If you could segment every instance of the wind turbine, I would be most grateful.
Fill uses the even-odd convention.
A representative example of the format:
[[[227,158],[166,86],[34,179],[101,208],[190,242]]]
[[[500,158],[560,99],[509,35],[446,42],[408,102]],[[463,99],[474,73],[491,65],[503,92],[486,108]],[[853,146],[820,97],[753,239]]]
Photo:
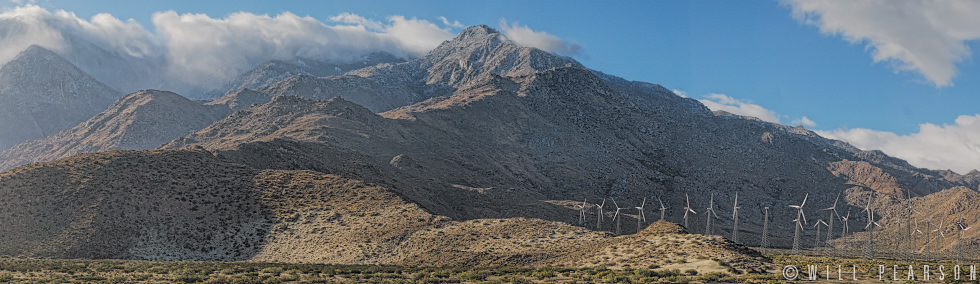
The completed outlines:
[[[605,199],[603,199],[601,204],[598,203],[594,204],[597,208],[597,223],[596,228],[597,230],[601,230],[601,224],[603,220],[604,217],[603,210],[605,202]]]
[[[588,205],[587,203],[587,199],[584,199],[583,203],[580,205],[575,206],[579,209],[580,215],[579,213],[580,221],[580,225],[585,225],[586,211]]]
[[[864,229],[868,232],[868,240],[866,250],[866,257],[873,258],[874,251],[873,247],[874,231],[874,226],[882,227],[881,225],[874,221],[874,216],[873,209],[870,208],[870,204],[872,200],[870,196],[868,203],[862,212],[867,212],[868,222]]]
[[[946,238],[944,234],[944,230],[945,228],[943,224],[944,224],[947,218],[943,218],[941,221],[940,225],[933,230],[931,231],[938,232],[944,242],[940,243],[937,237],[937,246],[939,251],[941,252],[942,250],[942,244],[946,243]]]
[[[619,207],[614,198],[612,198],[612,200],[616,209],[613,219],[616,223],[616,233],[618,236],[621,232],[620,228],[621,220],[622,218],[618,217],[620,212],[622,209],[626,209],[626,207]]]
[[[795,229],[793,247],[793,254],[799,255],[800,247],[800,232],[804,229],[802,225],[806,223],[805,215],[803,212],[803,207],[808,197],[808,193],[806,193],[802,203],[799,205],[789,205],[789,207],[797,209],[797,218],[793,220],[796,224]]]
[[[685,193],[686,201],[686,207],[684,207],[685,211],[684,210],[683,220],[685,229],[689,229],[688,222],[688,213],[698,214],[690,207],[690,204],[689,197],[687,193]]]
[[[911,198],[911,191],[906,195],[907,205],[906,212],[908,215],[908,248],[909,258],[914,258],[914,230],[917,230],[917,224],[914,224],[913,217],[913,213],[922,214],[917,211],[913,209],[913,206]],[[912,227],[915,226],[915,228]]]
[[[660,216],[660,220],[664,220],[665,212],[667,208],[659,197],[657,197],[658,201],[660,205],[660,209],[661,213]]]
[[[713,192],[710,199],[709,204],[707,208],[707,214],[706,212],[707,219],[706,224],[705,235],[709,235],[713,234],[713,229],[711,220],[712,214],[716,219],[719,218],[713,209]]]
[[[918,226],[919,222],[915,222],[910,238],[916,234],[917,233],[921,235],[926,234],[919,230]],[[913,257],[913,260],[915,255],[914,242],[909,245],[913,245],[913,246],[910,253],[910,257]]]
[[[850,213],[850,209],[848,209],[847,213],[845,216],[841,216],[842,225],[841,238],[847,237],[846,236],[849,230],[849,227],[848,222]],[[834,246],[834,250],[835,256],[836,257],[838,250],[836,246]]]
[[[963,246],[963,240],[964,232],[969,229],[969,227],[965,222],[965,221],[962,217],[962,211],[960,211],[959,214],[958,221],[955,222],[956,228],[959,229],[959,239],[958,244],[959,246]],[[958,253],[957,257],[959,261],[962,261],[962,256],[964,248],[960,247],[962,248],[957,249]]]
[[[931,236],[931,232],[933,232],[934,231],[929,229],[937,226],[932,222],[931,221],[932,215],[928,215],[926,221],[925,241],[924,242],[922,247],[922,251],[925,252],[928,247],[928,243],[932,240]]]
[[[821,239],[820,238],[820,225],[827,226],[829,227],[828,223],[827,223],[821,219],[817,219],[819,220],[812,226],[816,228],[816,242],[815,246],[819,247],[823,246],[820,243]],[[829,228],[828,230],[828,234],[830,232]]]
[[[732,215],[733,220],[732,241],[736,243],[738,242],[738,209],[741,207],[738,207],[738,192],[736,192],[735,199],[733,207],[733,217]]]
[[[639,207],[633,207],[638,210],[637,222],[638,222],[637,232],[640,232],[642,226],[641,219],[642,217],[642,222],[646,222],[644,210],[645,204],[645,198],[644,197],[643,201]]]
[[[768,252],[769,242],[768,237],[769,225],[768,227],[769,221],[769,208],[768,206],[764,206],[764,219],[763,223],[764,223],[762,235],[762,239],[760,245],[762,247],[763,253],[767,253]]]
[[[830,216],[828,219],[829,221],[827,233],[826,242],[828,245],[833,237],[834,220],[841,217],[836,210],[836,207],[838,203],[841,192],[839,192],[836,199],[832,206],[827,208],[821,209],[821,211],[830,211]]]

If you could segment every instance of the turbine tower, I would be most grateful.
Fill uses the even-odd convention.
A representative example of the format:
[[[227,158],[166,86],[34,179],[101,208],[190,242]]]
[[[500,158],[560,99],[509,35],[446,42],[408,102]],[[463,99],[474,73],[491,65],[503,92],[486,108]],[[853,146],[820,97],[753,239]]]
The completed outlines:
[[[865,229],[868,233],[868,240],[866,244],[866,248],[865,257],[870,259],[874,257],[874,242],[873,244],[874,236],[874,226],[881,227],[881,225],[874,221],[874,216],[873,209],[870,208],[870,204],[872,199],[873,198],[869,197],[868,203],[862,212],[866,212],[868,221]]]
[[[911,198],[911,191],[909,190],[906,197],[907,203],[906,213],[908,218],[907,234],[908,238],[908,257],[911,259],[914,255],[914,230],[917,229],[912,226],[914,226],[913,213],[917,213],[922,214],[917,211],[913,209],[913,206]]]
[[[587,203],[587,199],[585,199],[582,204],[575,206],[579,209],[580,225],[585,225],[586,213],[587,208],[588,204]]]
[[[732,237],[732,241],[736,243],[738,242],[738,209],[740,209],[740,207],[738,207],[738,192],[736,192],[735,199],[733,207],[733,216],[732,214],[733,222]]]
[[[963,257],[963,251],[967,248],[963,248],[963,240],[964,232],[970,228],[965,222],[965,221],[962,217],[962,210],[959,214],[958,221],[955,221],[956,227],[959,231],[959,237],[958,246],[961,246],[957,250],[958,253],[957,258],[958,261],[962,261]]]
[[[797,217],[793,221],[796,223],[792,251],[794,255],[800,255],[800,235],[803,229],[803,226],[806,222],[805,216],[803,212],[803,207],[808,197],[808,193],[806,193],[802,203],[799,205],[789,205],[789,207],[797,209]]]
[[[915,222],[910,238],[913,238],[915,234],[919,234],[922,235],[924,234],[918,227],[919,222]],[[914,242],[910,242],[910,256],[911,260],[916,258],[914,257],[916,253],[914,245]]]
[[[931,236],[931,232],[933,232],[934,231],[929,228],[933,228],[937,226],[932,222],[931,221],[932,215],[928,215],[927,218],[926,223],[925,240],[922,246],[922,252],[925,253],[928,247],[928,243],[932,240]]]
[[[764,254],[768,252],[769,242],[768,236],[769,226],[769,207],[765,205],[764,210],[764,216],[762,238],[760,245],[762,249]]]
[[[944,225],[945,221],[949,218],[943,218],[941,221],[940,225],[933,230],[931,231],[938,232],[941,238],[942,238],[942,242],[939,242],[939,238],[937,237],[937,249],[941,254],[943,246],[942,245],[946,243],[946,238],[944,233],[944,229],[945,229]]]
[[[617,235],[621,234],[621,221],[622,217],[617,217],[619,216],[622,209],[626,209],[626,207],[619,207],[614,198],[612,198],[612,200],[616,209],[613,219],[614,222],[616,222],[616,233]]]
[[[841,192],[839,192],[832,206],[827,208],[821,209],[823,211],[829,211],[830,215],[828,219],[830,224],[827,224],[828,229],[825,243],[828,244],[833,238],[833,234],[834,220],[841,217],[836,210],[836,207],[838,203]]]
[[[710,199],[709,204],[707,208],[707,214],[706,212],[707,219],[706,224],[705,235],[712,235],[713,233],[712,221],[711,219],[713,214],[714,218],[719,218],[716,214],[713,209],[713,192]]]
[[[698,214],[690,207],[690,204],[689,197],[687,193],[685,193],[686,201],[686,207],[684,207],[685,211],[684,210],[683,220],[684,226],[686,230],[689,230],[688,221],[688,213]]]
[[[820,227],[821,225],[826,226],[829,228],[829,224],[821,219],[817,219],[819,220],[812,226],[816,228],[816,236],[815,241],[817,242],[813,245],[817,248],[823,247],[821,243],[820,232],[821,232]],[[828,228],[828,235],[830,231]]]
[[[659,197],[657,198],[660,205],[660,212],[661,210],[660,216],[660,220],[664,220],[665,214],[666,209],[668,209],[664,204],[660,198]]]
[[[638,210],[637,223],[637,232],[641,232],[640,231],[642,227],[641,219],[642,217],[642,222],[646,222],[644,210],[645,204],[645,199],[644,197],[643,201],[639,207],[633,207]]]
[[[600,205],[599,203],[594,204],[597,208],[597,221],[596,230],[601,230],[601,224],[603,220],[604,213],[603,210],[605,202],[605,199],[603,199]]]

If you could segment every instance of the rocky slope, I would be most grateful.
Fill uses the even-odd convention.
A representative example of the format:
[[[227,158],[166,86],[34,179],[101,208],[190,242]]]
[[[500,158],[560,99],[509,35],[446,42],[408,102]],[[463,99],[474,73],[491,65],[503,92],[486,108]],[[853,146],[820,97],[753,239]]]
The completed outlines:
[[[677,223],[685,192],[690,195],[696,208],[705,209],[710,194],[715,193],[715,210],[728,214],[735,191],[741,192],[741,240],[750,244],[760,242],[762,205],[774,208],[772,225],[775,246],[789,246],[793,215],[787,205],[798,203],[809,192],[809,208],[829,207],[838,192],[850,188],[902,197],[911,189],[914,196],[957,184],[923,170],[884,165],[861,158],[868,153],[842,147],[807,130],[728,116],[716,116],[703,108],[690,107],[687,101],[657,88],[644,92],[614,84],[583,68],[556,68],[528,76],[506,77],[493,76],[455,92],[452,96],[435,98],[380,114],[341,98],[320,102],[291,97],[279,97],[270,103],[243,110],[202,130],[163,146],[174,149],[198,145],[256,168],[283,169],[311,169],[384,184],[435,213],[459,219],[499,218],[529,216],[576,224],[572,200],[615,198],[628,210],[627,224],[635,224],[635,208],[643,198],[662,197],[672,209],[667,217]],[[714,219],[714,232],[730,235],[731,219]],[[705,217],[699,214],[690,221],[695,232],[705,232]],[[899,181],[899,177],[919,181],[920,188]],[[622,232],[635,232],[635,226],[626,226]],[[600,229],[613,231],[607,222]],[[614,209],[607,203],[606,214]]]
[[[809,193],[806,209],[812,220],[816,209],[830,206],[839,192],[846,192],[840,207],[864,205],[860,196],[875,195],[900,201],[909,196],[931,196],[952,186],[976,186],[977,176],[919,169],[877,152],[864,152],[839,141],[827,140],[801,127],[788,127],[724,113],[713,113],[695,100],[679,97],[659,85],[625,80],[584,68],[572,60],[514,44],[494,30],[481,26],[468,29],[418,60],[371,67],[332,77],[293,76],[259,90],[237,92],[211,103],[241,110],[187,136],[170,141],[155,152],[111,152],[135,155],[191,155],[184,163],[137,159],[112,168],[102,160],[80,163],[89,171],[67,175],[72,178],[93,176],[57,186],[61,188],[132,186],[119,180],[131,175],[148,181],[155,172],[180,181],[187,172],[211,175],[205,167],[226,167],[219,176],[238,180],[227,188],[255,189],[261,197],[268,188],[281,194],[241,206],[267,206],[263,226],[289,223],[263,240],[266,245],[228,258],[368,263],[435,263],[459,261],[465,264],[541,264],[556,259],[570,263],[595,263],[566,252],[592,247],[621,262],[630,259],[652,264],[651,243],[670,244],[673,237],[649,240],[642,234],[618,240],[642,250],[634,253],[600,246],[611,241],[605,232],[636,233],[650,222],[637,223],[638,207],[645,198],[644,216],[653,217],[658,211],[652,200],[659,196],[668,205],[666,219],[680,224],[685,195],[700,214],[690,217],[688,232],[730,235],[732,198],[739,192],[740,243],[759,245],[763,207],[771,207],[770,240],[774,246],[788,247],[792,241],[794,212],[787,205],[797,204]],[[63,181],[66,170],[48,167],[77,159],[91,159],[105,153],[19,167],[6,174],[19,180],[11,193],[11,222],[32,197],[25,198],[41,180]],[[387,211],[360,210],[362,203],[343,205],[355,198],[367,202],[371,197],[343,195],[335,200],[316,200],[344,189],[345,181],[370,184],[386,194],[382,203],[407,210],[402,218]],[[266,184],[255,176],[297,176],[299,172],[305,181],[327,174],[338,180],[313,195],[305,192],[319,186],[281,177]],[[737,252],[741,248],[713,236],[682,244],[704,251],[702,244]],[[588,209],[583,224],[575,206],[583,200],[605,204],[601,225],[594,206]],[[298,201],[309,198],[312,205],[280,214],[280,200]],[[207,184],[191,186],[197,193],[214,196],[210,177],[192,175]],[[27,251],[38,244],[19,239],[10,242],[10,253]],[[102,230],[126,230],[134,220],[122,218],[118,223],[103,223]],[[712,198],[718,216],[708,228],[704,212]],[[161,250],[140,249],[140,255],[111,252],[122,257],[148,257]],[[179,242],[199,251],[196,241],[219,244],[212,238]],[[96,206],[111,216],[125,205]],[[328,217],[326,209],[340,207],[348,211],[330,211],[352,219]],[[211,223],[187,223],[191,227],[207,232]],[[551,236],[529,228],[545,228],[558,232]],[[337,243],[367,237],[370,243]],[[240,233],[227,233],[220,238],[244,238]],[[614,222],[614,200],[622,209]],[[346,228],[347,219],[366,223]],[[377,222],[391,222],[394,229],[385,229]],[[185,259],[208,258],[187,252]],[[486,224],[488,219],[501,220],[505,225]],[[223,207],[207,213],[222,217]],[[44,250],[30,250],[31,254],[44,256]],[[171,244],[153,244],[153,248],[167,248]],[[314,253],[297,252],[313,246]],[[45,211],[26,211],[37,216]]]
[[[201,102],[191,101],[175,93],[153,90],[144,90],[127,95],[100,113],[72,128],[48,137],[19,144],[0,153],[0,172],[28,163],[49,161],[76,154],[114,150],[128,150],[153,149],[166,142],[198,130],[226,116],[230,111],[222,106],[205,106]]]
[[[243,89],[254,89],[273,84],[286,78],[298,75],[307,75],[315,77],[322,77],[340,75],[349,71],[385,63],[396,63],[405,61],[387,53],[371,53],[357,60],[348,63],[324,61],[313,59],[298,58],[291,60],[271,60],[243,73],[226,84],[221,88],[212,92],[212,97],[217,97]]]
[[[33,257],[75,258],[125,258],[167,260],[238,260],[372,264],[443,265],[556,265],[576,262],[583,258],[585,249],[604,249],[613,244],[615,249],[637,246],[641,237],[619,238],[562,223],[523,218],[474,220],[461,222],[432,214],[383,186],[314,171],[260,170],[233,163],[201,149],[154,151],[114,151],[79,155],[57,161],[33,164],[0,174],[0,246],[0,254]],[[765,259],[723,243],[693,241],[701,248],[719,253],[717,260],[732,262],[751,260],[742,268],[755,270],[767,264]],[[626,259],[617,259],[612,265],[641,265]],[[698,237],[674,233],[673,238],[684,241]],[[671,261],[679,257],[665,257],[658,261]]]
[[[344,75],[322,78],[306,75],[295,76],[257,90],[272,96],[290,95],[316,99],[327,99],[341,95],[375,112],[384,111],[423,101],[430,98],[451,95],[454,90],[478,79],[485,79],[490,75],[515,76],[528,75],[555,67],[583,67],[579,63],[569,58],[560,57],[541,50],[517,45],[495,30],[486,26],[475,26],[465,30],[452,40],[446,41],[423,57],[402,63],[382,64],[352,71]]]
[[[25,50],[12,60],[0,67],[0,98],[3,102],[0,106],[0,150],[4,150],[24,141],[45,137],[69,128],[89,118],[103,110],[121,96],[118,92],[96,80],[63,58],[44,48],[34,45]]]

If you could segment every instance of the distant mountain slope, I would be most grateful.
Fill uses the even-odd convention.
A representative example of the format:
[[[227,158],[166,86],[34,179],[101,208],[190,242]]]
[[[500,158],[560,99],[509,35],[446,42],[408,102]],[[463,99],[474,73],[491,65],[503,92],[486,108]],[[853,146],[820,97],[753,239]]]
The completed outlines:
[[[538,49],[520,46],[512,42],[496,30],[486,26],[475,26],[465,30],[452,40],[446,41],[423,57],[402,63],[382,64],[352,71],[344,75],[321,78],[305,75],[291,77],[258,90],[271,96],[290,95],[323,100],[338,96],[342,96],[375,112],[385,111],[419,102],[434,97],[451,95],[454,90],[476,80],[486,79],[491,75],[514,76],[528,75],[555,67],[583,67],[579,63],[569,58],[561,57]]]
[[[714,113],[693,99],[679,97],[660,85],[628,81],[585,68],[568,59],[510,43],[494,30],[481,26],[467,29],[423,58],[399,64],[385,64],[331,77],[293,76],[261,90],[237,92],[211,104],[244,108],[202,129],[160,147],[172,150],[137,153],[200,153],[183,166],[149,160],[141,167],[106,166],[104,162],[85,162],[86,175],[133,173],[147,180],[156,172],[179,177],[200,167],[229,164],[263,173],[309,171],[375,185],[400,198],[391,204],[416,204],[428,214],[447,217],[461,223],[445,224],[443,234],[457,237],[439,242],[440,235],[392,230],[400,239],[370,239],[385,244],[367,250],[366,255],[411,255],[420,251],[391,252],[395,243],[398,249],[415,248],[422,244],[441,243],[440,247],[424,247],[434,252],[410,259],[465,259],[467,264],[508,263],[510,255],[531,263],[554,256],[539,250],[508,250],[508,254],[485,254],[471,249],[470,231],[453,226],[476,226],[481,220],[534,218],[529,225],[586,235],[584,246],[604,232],[635,233],[650,223],[637,222],[638,207],[645,198],[648,218],[657,211],[652,202],[659,197],[669,208],[664,217],[679,224],[687,195],[696,211],[704,212],[712,198],[720,219],[702,214],[691,216],[686,232],[731,235],[730,212],[735,194],[739,194],[741,243],[759,245],[763,223],[763,208],[770,208],[769,235],[772,245],[787,248],[792,242],[795,211],[788,207],[808,197],[805,210],[810,218],[816,209],[830,207],[839,192],[846,192],[840,208],[863,205],[857,196],[878,195],[900,200],[909,196],[929,196],[950,187],[975,185],[975,174],[961,175],[915,168],[896,158],[859,150],[843,142],[825,139],[802,127],[790,127],[719,112]],[[322,241],[305,237],[333,230],[340,239],[353,237],[337,227],[351,219],[330,217],[330,225],[303,227],[277,236],[276,251],[294,253],[297,248],[329,244],[336,239]],[[58,181],[64,172],[44,167],[56,163],[27,165],[8,172],[12,176]],[[584,200],[605,205],[603,223],[592,208],[583,223],[575,206]],[[546,240],[550,248],[577,249],[565,237]],[[640,248],[649,240],[640,235],[623,244]],[[379,223],[369,223],[351,227],[385,237],[385,232],[366,229]],[[33,186],[26,182],[10,198],[22,203],[21,194]],[[495,251],[526,242],[491,242]],[[303,254],[305,258],[326,253],[349,262],[347,256],[325,251]],[[248,173],[236,175],[243,189],[254,176]],[[537,232],[513,228],[529,238],[543,239]],[[294,189],[308,188],[307,184],[280,179]],[[651,263],[653,255],[633,254],[642,263]],[[732,245],[712,236],[706,243]],[[611,248],[602,251],[614,256],[621,251]],[[106,228],[128,226],[129,220]],[[69,184],[62,187],[74,190],[81,184]],[[621,212],[612,220],[615,205]],[[400,219],[390,221],[399,224],[411,223]]]
[[[317,77],[340,75],[353,70],[385,63],[396,63],[405,61],[387,53],[372,53],[352,62],[344,63],[299,58],[287,61],[279,60],[272,60],[255,67],[233,79],[224,86],[213,93],[210,97],[216,97],[243,89],[254,89],[273,84],[286,78],[298,75],[307,75]]]
[[[200,102],[192,101],[171,92],[152,90],[144,90],[127,95],[102,112],[70,129],[45,138],[19,144],[0,153],[0,172],[27,163],[49,161],[80,153],[119,150],[153,149],[166,142],[201,129],[227,115],[230,111],[222,106],[205,106]]]
[[[87,119],[103,110],[120,97],[120,93],[101,83],[56,54],[44,48],[34,45],[22,52],[12,60],[0,67],[0,108],[0,152],[22,142],[47,136],[69,128]]]
[[[838,192],[855,186],[898,197],[927,194],[960,184],[930,171],[866,160],[869,154],[820,137],[808,130],[714,114],[656,87],[644,90],[615,84],[583,68],[557,68],[527,76],[507,78],[495,76],[462,89],[447,97],[440,97],[379,114],[339,97],[323,102],[285,97],[237,113],[202,130],[167,144],[163,148],[204,147],[256,168],[285,169],[313,169],[384,184],[438,214],[465,219],[530,216],[573,223],[576,214],[549,212],[526,200],[570,200],[615,198],[624,206],[637,206],[643,197],[661,196],[673,208],[681,208],[685,192],[699,208],[707,206],[709,195],[715,193],[717,211],[726,212],[736,191],[742,192],[740,201],[749,209],[743,213],[742,240],[758,243],[762,205],[781,212],[809,192],[811,207],[828,207]],[[793,215],[786,212],[774,215],[773,234],[785,236]],[[717,233],[730,232],[731,220],[716,220]],[[704,232],[704,217],[698,216],[691,220],[696,232]],[[772,243],[785,246],[790,238],[778,238]],[[635,226],[625,226],[623,232],[635,232]],[[676,211],[667,216],[680,223]],[[623,223],[636,224],[632,216]],[[602,229],[614,230],[607,222]]]

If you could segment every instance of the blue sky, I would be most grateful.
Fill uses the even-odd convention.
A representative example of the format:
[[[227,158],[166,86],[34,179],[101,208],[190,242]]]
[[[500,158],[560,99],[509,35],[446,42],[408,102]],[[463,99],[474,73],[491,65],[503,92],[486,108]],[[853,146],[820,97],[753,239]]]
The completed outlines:
[[[132,18],[154,33],[153,13],[171,10],[178,14],[203,13],[212,18],[223,18],[235,12],[276,15],[286,11],[334,25],[330,17],[346,12],[386,24],[390,16],[398,15],[441,24],[441,17],[467,25],[485,24],[499,28],[503,19],[581,46],[581,51],[573,56],[588,67],[629,79],[655,83],[683,92],[686,96],[717,103],[711,106],[744,111],[749,115],[770,115],[769,120],[787,124],[803,124],[828,136],[848,141],[860,147],[881,149],[924,167],[942,168],[958,156],[980,157],[979,139],[980,123],[973,120],[980,111],[980,70],[969,52],[977,47],[975,22],[950,20],[948,25],[920,28],[909,14],[936,8],[914,6],[910,2],[888,1],[856,7],[839,7],[848,1],[619,1],[615,3],[588,1],[112,1],[43,0],[32,3],[52,11],[60,9],[73,12],[81,19],[89,19],[97,13],[109,13],[120,20]],[[934,141],[959,138],[960,152],[949,152],[950,158],[931,161],[922,148],[943,146]],[[955,19],[980,14],[970,2],[961,15],[939,7],[934,10],[949,14],[942,19]],[[961,173],[980,164],[960,161],[953,167]],[[922,41],[945,43],[937,48],[917,45]],[[18,0],[2,4],[8,9],[22,4]],[[456,34],[461,28],[441,25],[445,30]],[[931,137],[922,127],[937,126]],[[926,14],[923,23],[937,15]],[[943,68],[941,63],[952,64],[953,68]],[[956,43],[967,49],[965,55]],[[876,53],[884,58],[876,61]]]

